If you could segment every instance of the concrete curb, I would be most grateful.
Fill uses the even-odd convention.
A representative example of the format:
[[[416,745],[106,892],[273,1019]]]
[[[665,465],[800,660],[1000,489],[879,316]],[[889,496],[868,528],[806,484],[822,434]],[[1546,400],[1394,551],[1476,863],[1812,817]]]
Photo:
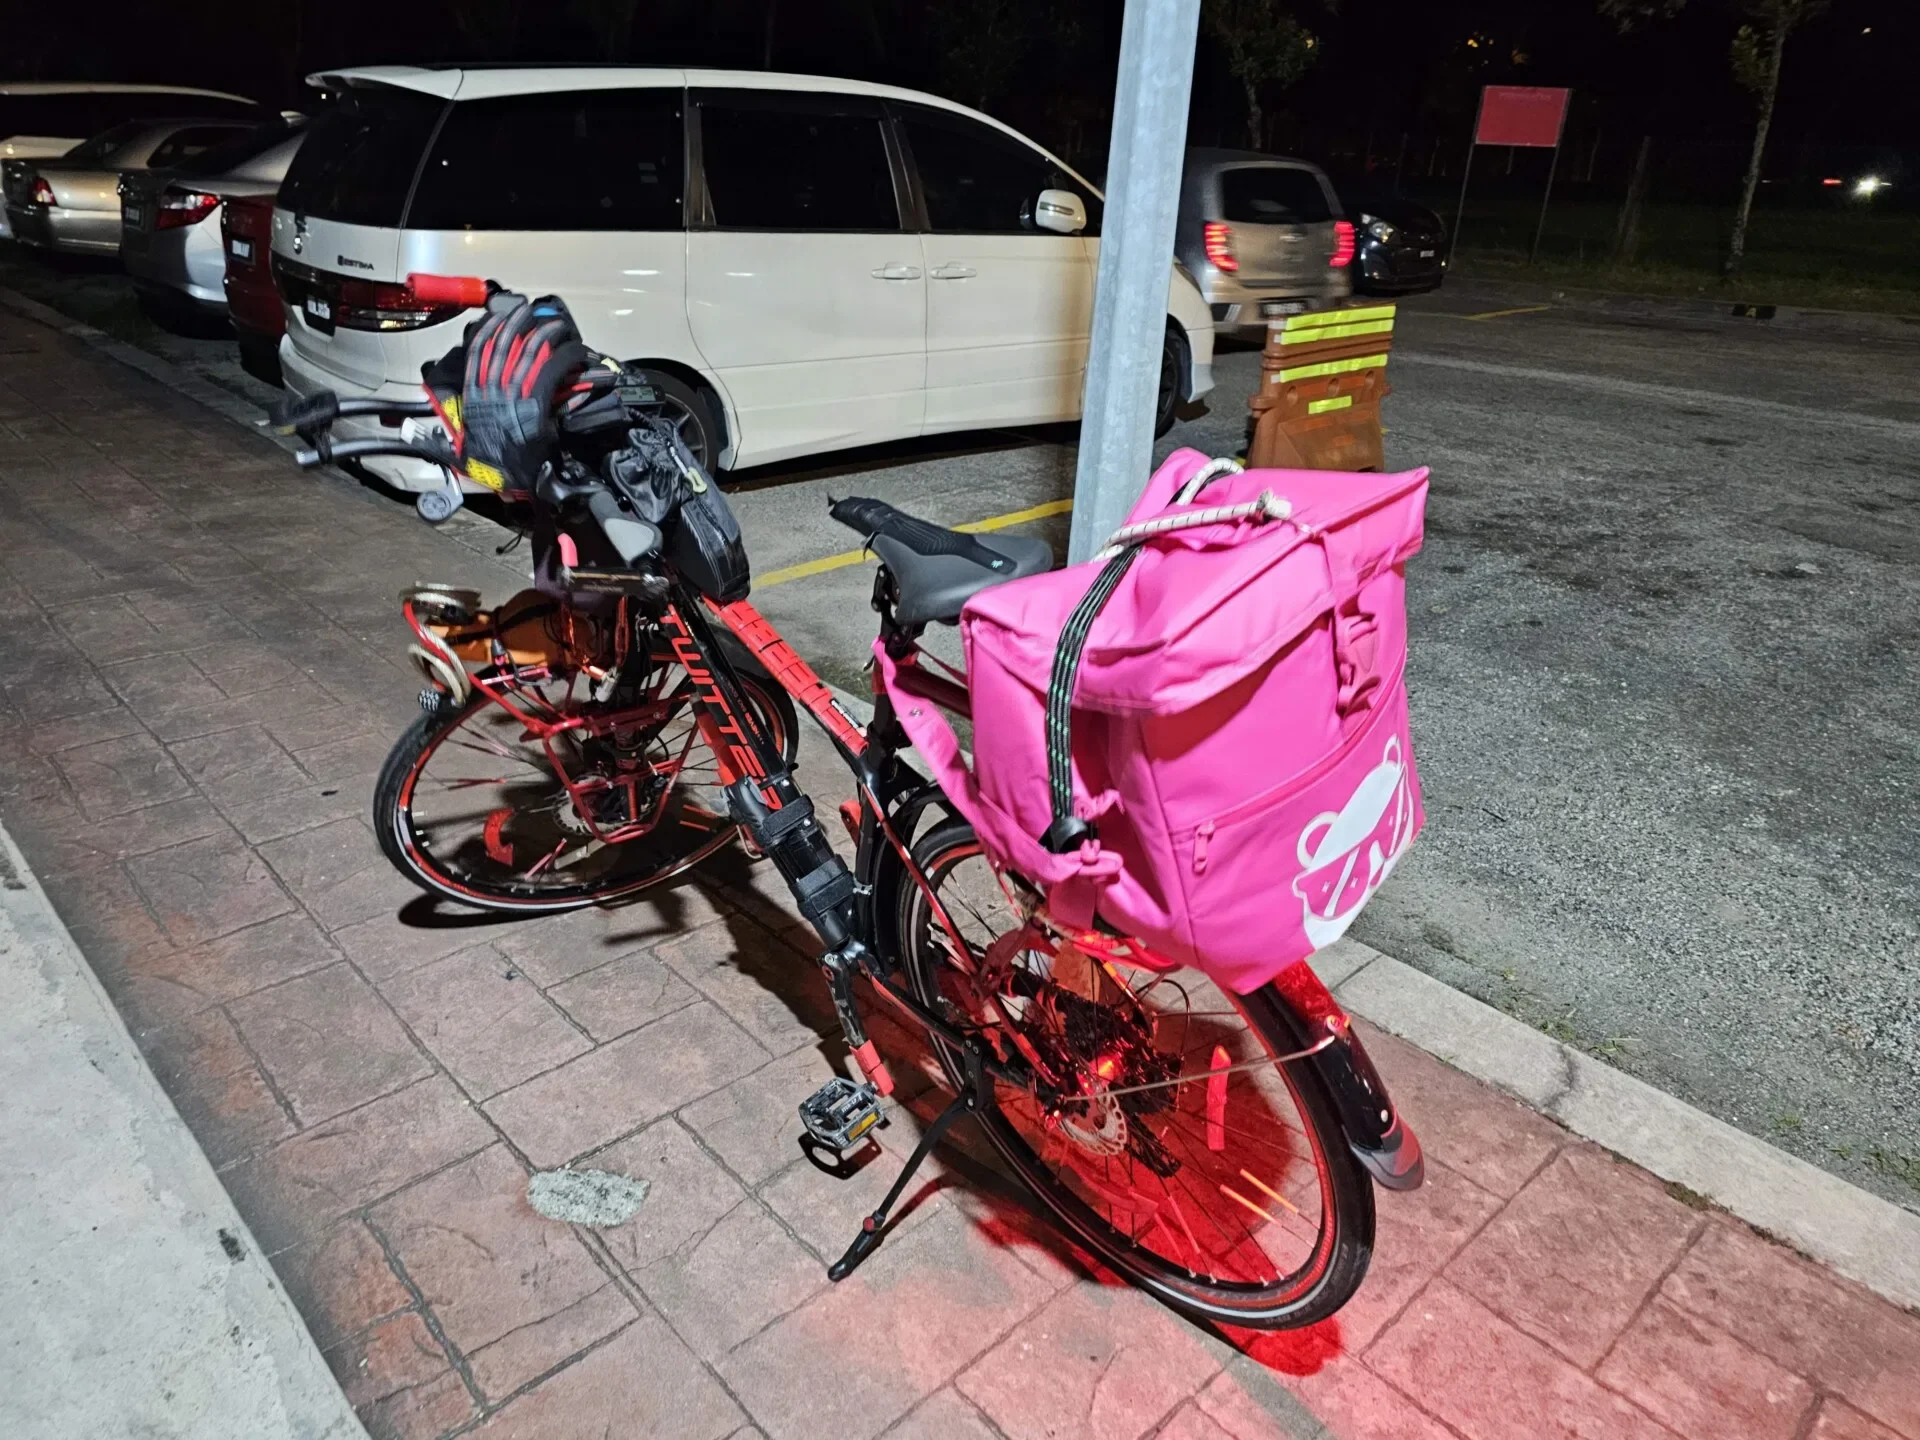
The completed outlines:
[[[1920,1310],[1920,1216],[1845,1182],[1377,951],[1348,940],[1316,959],[1316,967],[1339,999],[1355,1013],[1504,1092],[1661,1178],[1686,1187],[1758,1228],[1902,1306]],[[294,446],[260,428],[254,407],[209,382],[0,286],[0,304],[76,337],[290,450]],[[496,526],[464,511],[454,518],[468,522],[450,536],[465,548],[491,553]],[[839,702],[863,723],[872,711],[866,700],[832,685]],[[1920,333],[1913,323],[1898,322],[1902,334]]]
[[[365,1434],[300,1317],[193,1136],[150,1071],[120,1017],[4,828],[0,828],[0,1080],[8,1099],[0,1111],[0,1141],[12,1162],[0,1176],[0,1206],[9,1220],[0,1240],[0,1364],[8,1376],[0,1429],[19,1440],[139,1434],[158,1440],[206,1440],[241,1434],[265,1440],[365,1440]]]
[[[1920,1217],[1715,1118],[1406,965],[1356,942],[1344,941],[1314,961],[1337,998],[1354,1013],[1512,1096],[1581,1136],[1665,1179],[1691,1190],[1773,1237],[1904,1307],[1920,1310]]]

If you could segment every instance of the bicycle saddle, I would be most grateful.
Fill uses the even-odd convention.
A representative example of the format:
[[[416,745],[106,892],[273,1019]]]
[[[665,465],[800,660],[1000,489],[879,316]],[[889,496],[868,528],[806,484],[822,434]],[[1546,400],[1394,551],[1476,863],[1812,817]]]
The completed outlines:
[[[987,539],[935,525],[875,499],[854,497],[832,503],[831,516],[864,536],[893,576],[898,594],[894,617],[903,625],[956,622],[967,599],[992,585],[1049,571],[1055,562],[1051,548],[1044,539],[997,534]]]

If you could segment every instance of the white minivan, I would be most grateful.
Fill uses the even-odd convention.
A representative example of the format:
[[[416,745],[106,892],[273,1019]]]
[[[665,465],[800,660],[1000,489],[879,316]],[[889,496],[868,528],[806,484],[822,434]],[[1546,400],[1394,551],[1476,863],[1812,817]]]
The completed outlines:
[[[639,368],[696,453],[715,469],[735,468],[924,434],[1076,418],[1082,398],[1101,207],[1099,191],[1048,153],[997,121],[932,96],[861,82],[779,74],[646,68],[370,68],[313,76],[331,95],[283,183],[273,221],[272,268],[288,313],[281,368],[291,390],[415,396],[422,366],[455,345],[470,314],[421,304],[404,285],[409,272],[485,276],[527,293],[563,295],[589,344]],[[1212,388],[1210,309],[1172,258],[1159,425]],[[368,468],[406,489],[432,489],[440,479],[412,461],[372,461]]]

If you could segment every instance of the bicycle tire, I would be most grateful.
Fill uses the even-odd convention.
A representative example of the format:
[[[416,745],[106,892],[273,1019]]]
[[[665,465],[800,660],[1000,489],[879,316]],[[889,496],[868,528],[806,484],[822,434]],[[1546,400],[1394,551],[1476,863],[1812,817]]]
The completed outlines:
[[[417,840],[407,803],[410,786],[444,736],[491,702],[477,692],[460,708],[422,714],[395,742],[378,776],[373,799],[374,830],[382,852],[395,869],[426,893],[477,909],[516,914],[558,913],[628,898],[676,877],[737,840],[738,828],[729,826],[655,870],[610,879],[605,883],[532,895],[478,883],[472,876],[456,877],[435,864],[431,851]],[[791,698],[774,681],[744,670],[738,676],[748,699],[776,731],[784,758],[792,765],[798,751],[798,718]]]
[[[1331,1097],[1311,1066],[1298,1062],[1280,1067],[1314,1149],[1322,1186],[1322,1236],[1301,1279],[1262,1290],[1212,1284],[1127,1239],[1090,1208],[1034,1152],[998,1105],[977,1118],[994,1148],[1059,1229],[1121,1276],[1182,1314],[1199,1321],[1263,1330],[1303,1328],[1335,1313],[1350,1299],[1368,1271],[1374,1239],[1375,1215],[1372,1183],[1347,1147]],[[934,1007],[941,1002],[933,968],[941,958],[921,922],[931,912],[919,885],[903,879],[895,901],[902,964],[915,997]],[[1269,1055],[1297,1051],[1309,1043],[1305,1027],[1271,985],[1240,998],[1239,1010]],[[956,820],[937,825],[912,846],[913,860],[937,891],[946,869],[980,850],[971,826]],[[935,1038],[932,1046],[953,1089],[962,1081],[949,1049]]]

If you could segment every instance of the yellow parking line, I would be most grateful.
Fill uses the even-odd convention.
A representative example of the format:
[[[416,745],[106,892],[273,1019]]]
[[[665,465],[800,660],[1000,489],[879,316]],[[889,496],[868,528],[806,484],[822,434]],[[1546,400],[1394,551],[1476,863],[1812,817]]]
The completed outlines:
[[[836,554],[778,569],[754,578],[754,588],[762,589],[855,565],[869,558],[868,551],[861,549]],[[1072,500],[1057,500],[1013,512],[951,527],[964,533],[986,533],[1069,512],[1072,508]]]
[[[1511,316],[1543,312],[1552,309],[1550,305],[1539,305],[1498,310],[1473,314],[1457,315],[1448,317],[1472,321],[1483,321]]]

